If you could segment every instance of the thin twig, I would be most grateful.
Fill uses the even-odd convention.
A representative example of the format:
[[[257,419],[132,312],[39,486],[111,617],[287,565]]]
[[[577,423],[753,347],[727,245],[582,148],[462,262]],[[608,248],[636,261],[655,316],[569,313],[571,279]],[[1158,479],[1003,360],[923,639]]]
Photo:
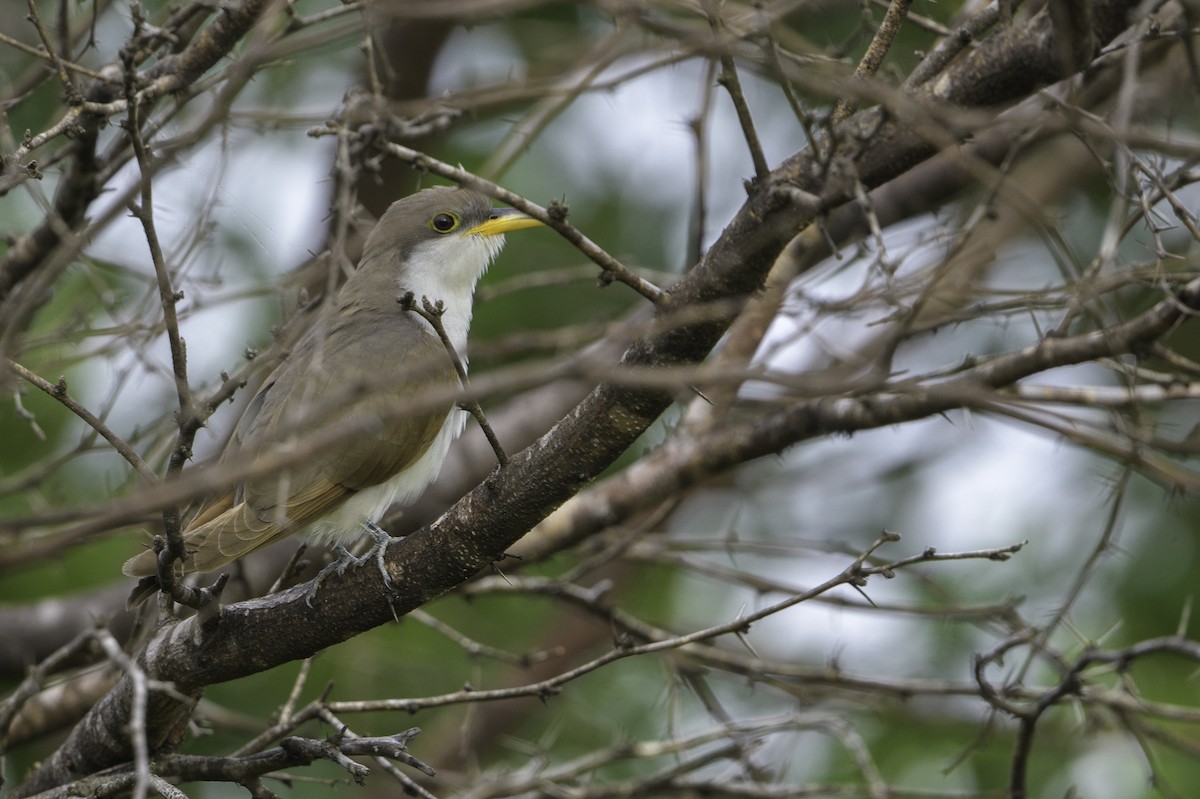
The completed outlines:
[[[460,379],[465,395],[459,405],[475,418],[496,455],[500,466],[508,465],[509,459],[484,413],[476,397],[472,394],[466,368],[444,328],[441,318],[445,309],[441,301],[432,301],[427,297],[423,297],[419,306],[416,301],[412,291],[405,293],[399,300],[402,309],[416,313],[433,327],[443,344]]]
[[[964,50],[979,38],[989,28],[1000,22],[1004,14],[1001,1],[986,5],[964,23],[944,37],[925,57],[908,76],[902,85],[905,90],[912,91],[925,84],[938,74]],[[1010,14],[1014,3],[1009,3]]]
[[[881,24],[867,50],[857,67],[853,76],[853,80],[863,80],[876,74],[900,29],[913,0],[892,0]],[[851,116],[857,108],[858,100],[855,96],[847,95],[839,99],[833,111],[831,121],[835,124]]]
[[[111,430],[106,424],[68,394],[66,380],[61,378],[58,383],[53,384],[14,361],[6,359],[5,363],[8,369],[61,404],[77,416],[107,441],[117,453],[124,457],[145,481],[150,484],[157,484],[159,479],[136,451],[123,439]]]
[[[418,609],[410,612],[407,616],[423,624],[454,642],[471,658],[489,658],[512,665],[526,667],[532,664],[565,655],[565,651],[562,647],[520,654],[517,654],[482,643],[471,638],[427,612]]]
[[[8,751],[8,741],[12,728],[12,723],[23,706],[43,688],[51,676],[70,663],[76,663],[81,654],[85,653],[94,641],[94,630],[87,628],[42,661],[30,667],[24,680],[12,690],[0,703],[0,756]]]
[[[151,158],[141,134],[140,104],[135,90],[133,54],[129,49],[123,49],[121,54],[126,66],[125,94],[128,105],[126,121],[127,134],[142,175],[140,183],[140,203],[129,203],[130,211],[141,223],[155,272],[164,325],[168,340],[179,409],[177,421],[178,439],[169,459],[166,471],[168,477],[179,474],[191,457],[194,436],[202,423],[195,411],[188,378],[186,348],[180,332],[176,305],[184,296],[174,289],[158,236],[154,219],[152,181],[149,177]],[[163,507],[162,514],[166,545],[158,554],[158,581],[165,594],[175,601],[199,608],[210,603],[191,605],[193,601],[204,600],[205,594],[183,586],[173,565],[185,557],[181,512],[178,504]],[[139,778],[139,792],[143,786]]]
[[[109,80],[111,76],[107,76],[57,55],[29,45],[0,31],[0,44],[4,44],[32,56],[50,61],[53,66],[71,71],[98,81],[104,81]]]
[[[575,60],[579,65],[576,69],[564,68],[564,75],[580,74],[578,78],[572,78],[571,83],[560,90],[551,92],[533,106],[522,118],[511,125],[505,139],[495,147],[480,172],[496,179],[505,173],[538,135],[585,93],[590,90],[603,73],[628,53],[621,45],[627,40],[627,32],[618,25],[610,34]]]
[[[718,84],[725,88],[733,103],[754,166],[756,179],[761,182],[765,180],[770,173],[770,169],[754,124],[753,118],[744,94],[733,58],[727,53],[722,53],[721,58],[722,70],[717,79]]]
[[[578,602],[610,619],[624,632],[636,631],[644,643],[632,644],[628,634],[612,649],[587,662],[541,681],[517,687],[484,691],[472,689],[421,699],[376,700],[356,702],[333,702],[328,706],[335,712],[371,712],[385,710],[412,712],[424,708],[478,701],[492,701],[523,696],[549,697],[558,694],[564,685],[612,662],[633,656],[676,650],[703,658],[708,651],[700,649],[713,639],[732,634],[740,634],[757,622],[815,598],[843,585],[863,585],[868,575],[892,576],[889,571],[934,560],[984,559],[994,561],[1005,560],[1015,547],[939,554],[927,550],[917,555],[895,561],[885,567],[868,567],[863,564],[880,547],[899,540],[898,534],[885,532],[837,575],[812,588],[726,622],[684,634],[670,634],[640,623],[624,625],[616,624],[618,617],[628,620],[627,616],[609,605],[598,601],[598,592],[552,580],[525,578],[520,584],[538,582],[555,596]],[[480,581],[475,584],[476,589],[488,581]]]
[[[153,778],[150,768],[149,746],[146,734],[146,718],[149,689],[147,675],[124,651],[108,631],[104,629],[97,629],[94,634],[97,640],[107,657],[120,667],[130,680],[131,702],[129,722],[130,743],[133,750],[133,758],[136,777],[133,793],[134,799],[143,799],[147,794]]]
[[[55,70],[60,81],[63,85],[67,104],[73,106],[78,105],[82,100],[82,96],[64,66],[57,52],[52,43],[49,35],[42,24],[35,0],[27,0],[29,11],[27,18],[34,26],[37,31],[51,63]]]
[[[638,275],[601,248],[566,220],[567,210],[565,203],[554,203],[548,210],[496,184],[463,169],[438,160],[418,151],[393,142],[385,142],[379,146],[391,155],[414,166],[494,197],[541,221],[555,230],[601,268],[606,280],[624,283],[655,304],[661,302],[665,294],[663,290]],[[323,135],[326,130],[310,131],[310,135]]]
[[[690,222],[689,250],[685,263],[689,266],[698,263],[702,254],[708,214],[707,189],[709,170],[708,138],[706,131],[713,104],[713,92],[712,88],[716,72],[716,61],[709,59],[705,72],[701,104],[694,118],[689,121],[694,143],[694,164],[695,180],[694,199]]]

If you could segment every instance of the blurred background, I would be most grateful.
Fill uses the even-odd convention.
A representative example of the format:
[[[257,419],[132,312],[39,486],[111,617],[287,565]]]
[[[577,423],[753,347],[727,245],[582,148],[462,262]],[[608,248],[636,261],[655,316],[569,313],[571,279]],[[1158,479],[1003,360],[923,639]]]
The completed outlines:
[[[856,586],[847,581],[692,651],[675,647],[598,667],[549,695],[339,716],[361,735],[422,727],[410,749],[439,773],[419,782],[435,796],[1005,796],[1022,738],[1017,721],[985,696],[978,675],[1016,706],[1033,707],[1091,650],[1117,652],[1158,637],[1195,638],[1197,398],[1194,320],[1136,363],[1104,360],[1046,371],[982,403],[894,426],[811,439],[703,482],[580,542],[548,547],[407,617],[314,657],[207,691],[185,751],[225,755],[267,726],[287,702],[373,700],[531,685],[599,657],[629,633],[612,611],[676,636],[731,622],[834,580],[858,558],[881,565],[933,550],[964,557],[905,565]],[[694,265],[743,204],[754,165],[722,58],[735,64],[738,90],[770,167],[809,146],[876,32],[887,5],[866,2],[678,3],[472,1],[363,3],[300,0],[270,5],[233,52],[191,86],[147,109],[155,223],[174,282],[192,386],[213,389],[354,262],[363,234],[393,199],[444,181],[369,146],[377,136],[486,177],[540,204],[566,203],[570,221],[616,258],[661,287]],[[1197,77],[1190,18],[1168,3],[1153,37],[1144,29],[1107,48],[1092,70],[1009,110],[1008,122],[972,140],[981,168],[965,174],[941,156],[860,197],[853,223],[831,216],[788,251],[783,292],[734,405],[743,418],[805,398],[868,391],[865,366],[886,362],[889,379],[933,380],[974,359],[1018,350],[1048,335],[1100,329],[1139,314],[1196,271]],[[10,374],[0,384],[0,620],[5,688],[82,626],[118,619],[128,584],[119,567],[145,540],[138,524],[64,534],[56,509],[85,518],[140,482],[125,460],[58,401]],[[4,356],[53,384],[59,380],[160,473],[174,439],[175,383],[144,226],[123,207],[144,178],[117,118],[97,133],[101,181],[82,246],[1,342]],[[1175,652],[1079,668],[1084,686],[1041,716],[1028,758],[1030,797],[1188,797],[1200,782],[1200,698],[1195,659]],[[562,363],[593,345],[637,336],[643,300],[623,285],[599,285],[597,268],[551,230],[514,235],[479,287],[470,348],[474,376]],[[65,116],[63,85],[32,50],[42,42],[23,5],[0,23],[0,148],[7,156]],[[138,17],[165,28],[192,7],[100,1],[79,6],[36,3],[45,24],[89,70],[117,62]],[[551,427],[589,388],[524,377],[482,399],[511,450]],[[51,208],[71,143],[64,135],[35,150],[40,179],[9,169],[0,202],[0,253],[9,253]],[[988,12],[984,4],[915,1],[876,81],[896,87],[948,32]],[[394,520],[390,529],[431,519],[484,476],[495,462],[472,425],[426,504]],[[10,748],[3,765],[8,785],[53,748],[64,730],[47,723]],[[686,394],[612,473],[668,442],[706,402]],[[238,392],[195,438],[196,463],[218,455],[248,392]],[[322,797],[345,773],[326,763],[299,772],[281,794]],[[190,797],[240,796],[244,788],[216,783],[185,786]],[[1177,387],[1169,398],[1110,399],[1135,386]],[[398,795],[399,785],[377,769],[362,795]],[[602,590],[589,601],[564,599],[545,584]],[[1036,15],[1037,5],[1016,10],[1015,27]]]

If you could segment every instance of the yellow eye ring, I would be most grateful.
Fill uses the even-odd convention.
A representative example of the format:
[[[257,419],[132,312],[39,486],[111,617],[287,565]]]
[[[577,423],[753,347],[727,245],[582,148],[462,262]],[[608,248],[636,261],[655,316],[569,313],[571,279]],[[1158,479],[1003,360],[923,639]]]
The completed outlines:
[[[435,232],[441,234],[445,234],[453,231],[459,227],[460,221],[458,216],[452,212],[444,211],[436,214],[428,220],[428,227]]]

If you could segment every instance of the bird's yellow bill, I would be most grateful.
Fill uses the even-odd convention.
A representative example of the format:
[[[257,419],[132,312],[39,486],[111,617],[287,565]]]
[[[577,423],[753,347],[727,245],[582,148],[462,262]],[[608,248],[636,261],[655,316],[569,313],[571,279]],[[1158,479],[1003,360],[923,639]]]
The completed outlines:
[[[468,231],[467,235],[479,235],[492,236],[543,225],[542,222],[515,209],[501,208],[494,209],[490,218]]]

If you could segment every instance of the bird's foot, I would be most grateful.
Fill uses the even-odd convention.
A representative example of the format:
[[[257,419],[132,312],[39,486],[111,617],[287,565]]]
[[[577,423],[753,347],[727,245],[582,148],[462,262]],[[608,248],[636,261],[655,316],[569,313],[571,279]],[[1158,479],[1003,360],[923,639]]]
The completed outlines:
[[[335,573],[339,576],[343,576],[351,563],[361,564],[362,560],[351,554],[340,542],[333,547],[337,557],[334,561],[327,565],[316,575],[306,596],[306,602],[311,608],[313,599],[322,583],[330,574]]]
[[[363,527],[373,541],[373,545],[362,558],[363,563],[373,555],[385,586],[389,590],[394,587],[385,565],[385,558],[388,546],[394,538],[374,522],[366,522]]]
[[[385,555],[392,538],[389,534],[373,522],[367,522],[362,526],[374,543],[362,556],[352,555],[343,544],[335,544],[334,551],[338,558],[323,568],[316,576],[306,596],[306,603],[311,607],[313,598],[324,580],[330,573],[336,573],[339,577],[343,576],[350,565],[363,566],[374,558],[385,585],[390,590],[393,586],[385,565]]]

